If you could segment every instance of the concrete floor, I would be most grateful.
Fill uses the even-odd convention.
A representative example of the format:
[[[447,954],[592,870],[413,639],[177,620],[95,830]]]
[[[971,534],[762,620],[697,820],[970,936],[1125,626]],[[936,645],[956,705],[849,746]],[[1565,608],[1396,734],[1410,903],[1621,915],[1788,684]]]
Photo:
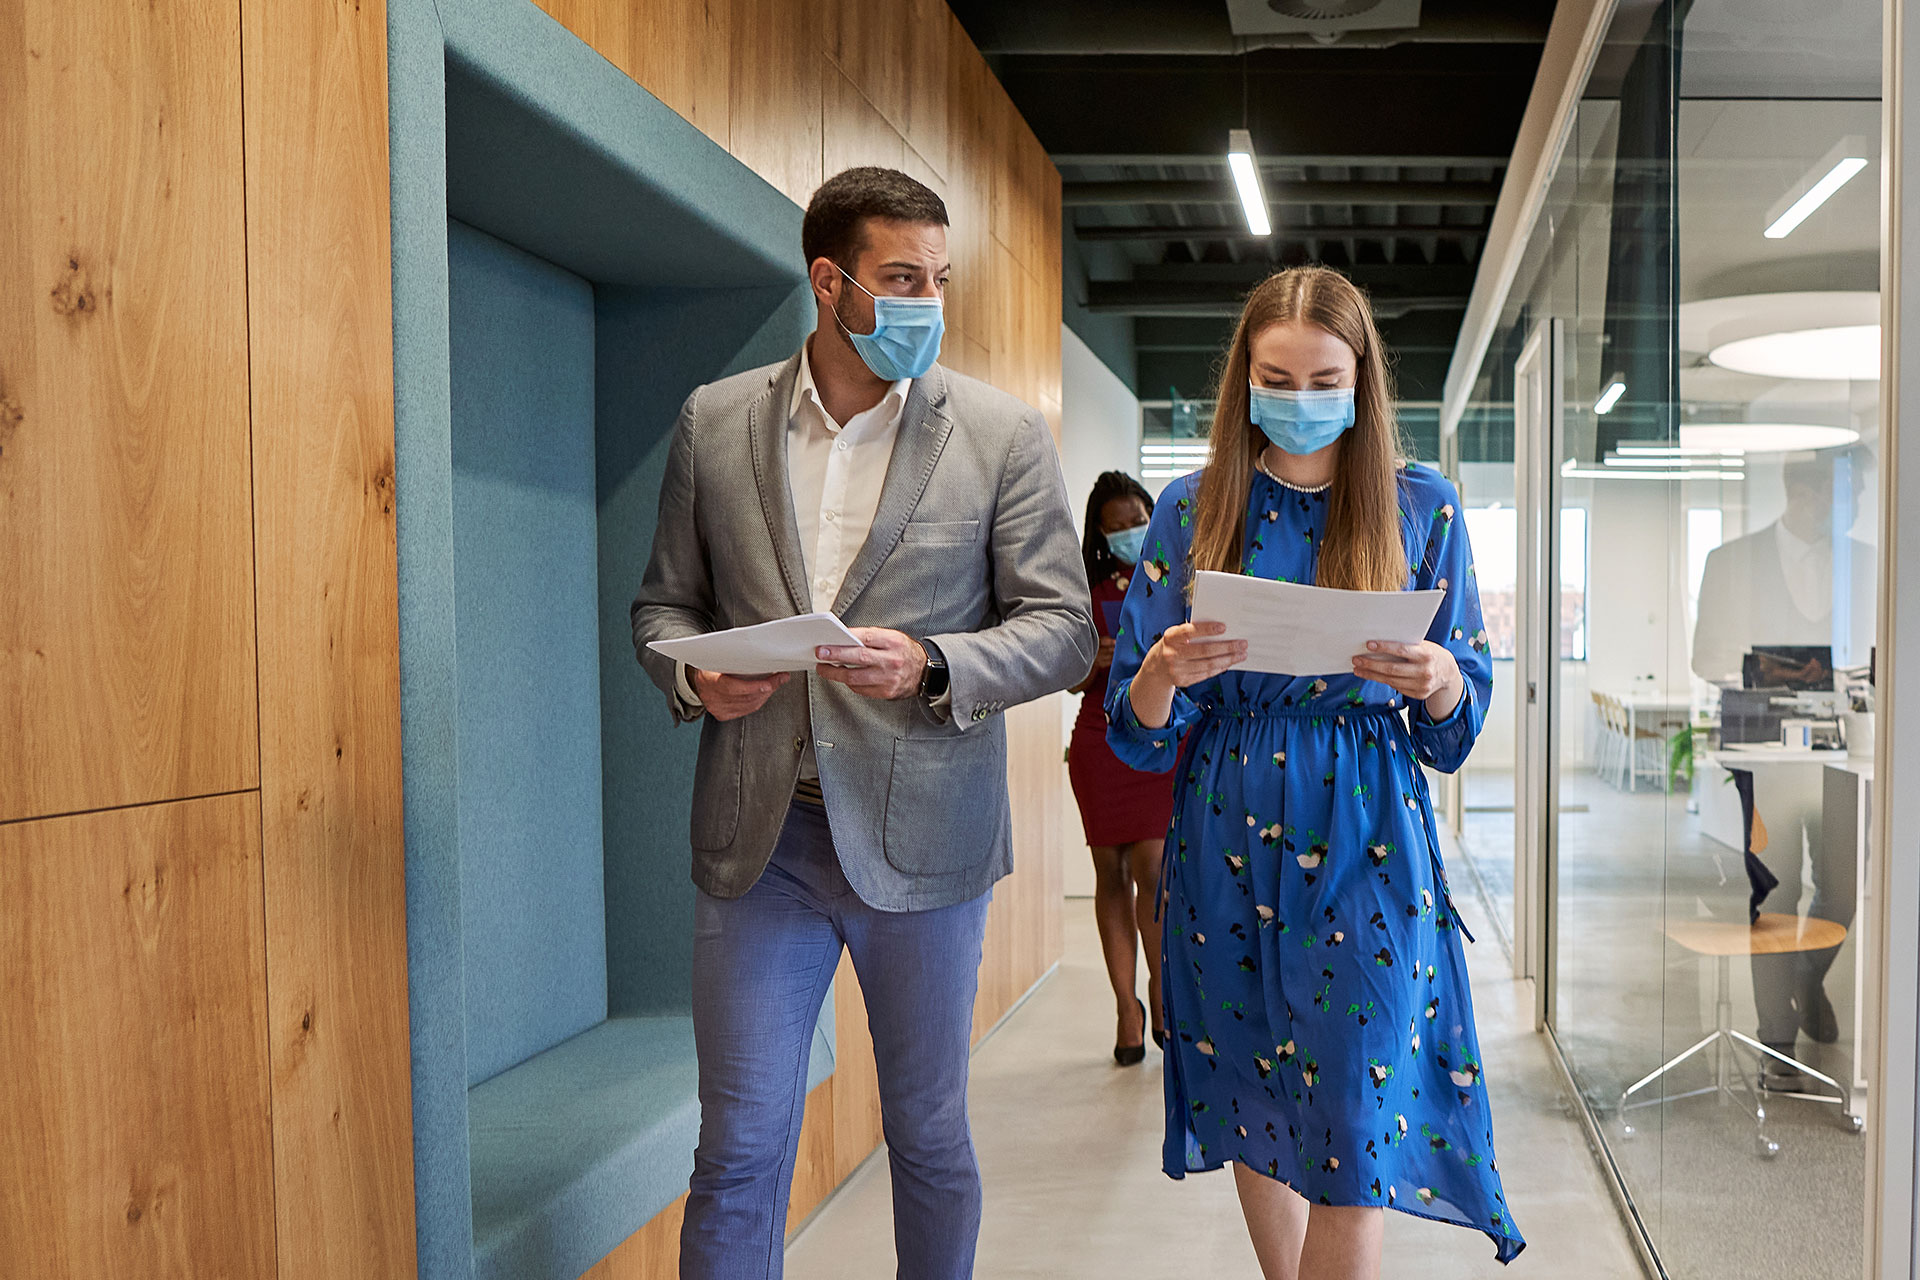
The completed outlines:
[[[1154,1274],[1259,1279],[1228,1173],[1168,1180],[1158,1168],[1163,1120],[1160,1057],[1152,1048],[1144,1066],[1123,1070],[1112,1065],[1113,1008],[1087,900],[1068,900],[1066,959],[975,1053],[970,1101],[987,1197],[976,1276],[1099,1279]],[[1532,986],[1514,981],[1477,896],[1463,891],[1461,907],[1480,942],[1468,950],[1503,1177],[1513,1212],[1530,1245],[1515,1268],[1557,1280],[1637,1280],[1643,1274],[1541,1039],[1531,1031]],[[786,1251],[790,1280],[876,1280],[894,1275],[888,1173],[884,1156],[866,1163],[820,1211]],[[1492,1243],[1477,1233],[1389,1212],[1383,1275],[1449,1280],[1509,1274],[1493,1261]]]

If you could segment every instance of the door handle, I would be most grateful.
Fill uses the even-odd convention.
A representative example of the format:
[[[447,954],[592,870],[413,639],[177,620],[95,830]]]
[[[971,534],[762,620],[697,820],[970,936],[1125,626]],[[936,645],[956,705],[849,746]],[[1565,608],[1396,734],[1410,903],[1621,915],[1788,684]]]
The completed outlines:
[[[1529,681],[1527,685],[1527,701],[1529,705],[1533,705],[1537,703],[1538,699],[1538,687],[1536,682]]]

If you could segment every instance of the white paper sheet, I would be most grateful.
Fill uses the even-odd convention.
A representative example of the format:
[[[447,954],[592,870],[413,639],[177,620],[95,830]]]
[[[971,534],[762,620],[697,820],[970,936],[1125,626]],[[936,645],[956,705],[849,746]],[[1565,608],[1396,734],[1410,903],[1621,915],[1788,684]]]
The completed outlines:
[[[1192,619],[1226,623],[1225,638],[1248,640],[1248,658],[1234,669],[1304,676],[1352,674],[1351,658],[1365,652],[1368,641],[1417,642],[1425,638],[1445,594],[1438,590],[1387,592],[1348,591],[1274,581],[1236,574],[1202,571],[1196,574]]]
[[[649,642],[649,648],[667,657],[708,672],[741,675],[812,671],[817,664],[816,645],[857,646],[861,643],[832,613],[811,613],[760,624],[670,640]]]

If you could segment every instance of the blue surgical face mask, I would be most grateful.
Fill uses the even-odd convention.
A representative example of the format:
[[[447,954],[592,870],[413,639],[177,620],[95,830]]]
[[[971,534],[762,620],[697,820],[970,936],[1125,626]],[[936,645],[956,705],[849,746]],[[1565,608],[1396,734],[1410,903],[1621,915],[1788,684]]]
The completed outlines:
[[[1290,454],[1311,454],[1332,444],[1355,423],[1355,394],[1352,388],[1299,391],[1274,390],[1250,384],[1250,418],[1277,447]]]
[[[877,377],[889,382],[922,377],[937,359],[944,331],[943,305],[939,298],[908,298],[874,295],[835,263],[843,278],[874,299],[875,327],[871,334],[854,333],[841,321],[835,308],[835,318],[864,362]]]
[[[1133,565],[1138,563],[1143,550],[1148,526],[1143,524],[1134,527],[1105,534],[1104,538],[1111,554],[1126,564]]]

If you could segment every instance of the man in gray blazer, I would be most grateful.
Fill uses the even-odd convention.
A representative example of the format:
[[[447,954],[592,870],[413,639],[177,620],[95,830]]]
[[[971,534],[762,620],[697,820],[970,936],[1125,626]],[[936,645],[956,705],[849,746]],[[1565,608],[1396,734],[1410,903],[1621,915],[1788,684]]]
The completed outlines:
[[[802,226],[818,328],[791,360],[696,389],[675,426],[650,563],[631,614],[636,651],[679,721],[703,720],[691,824],[695,885],[694,1012],[703,1120],[681,1242],[681,1277],[778,1277],[813,1026],[845,946],[860,977],[871,1025],[892,1177],[899,1276],[922,1280],[970,1277],[982,1201],[964,1100],[972,1013],[989,889],[1011,864],[1004,709],[1074,684],[1088,672],[1095,648],[1086,583],[1053,442],[1041,414],[1014,398],[934,364],[942,329],[948,214],[939,196],[903,173],[864,167],[832,177],[812,198]],[[818,651],[823,664],[804,677],[722,675],[678,667],[646,644],[820,610],[836,613],[862,644]]]

